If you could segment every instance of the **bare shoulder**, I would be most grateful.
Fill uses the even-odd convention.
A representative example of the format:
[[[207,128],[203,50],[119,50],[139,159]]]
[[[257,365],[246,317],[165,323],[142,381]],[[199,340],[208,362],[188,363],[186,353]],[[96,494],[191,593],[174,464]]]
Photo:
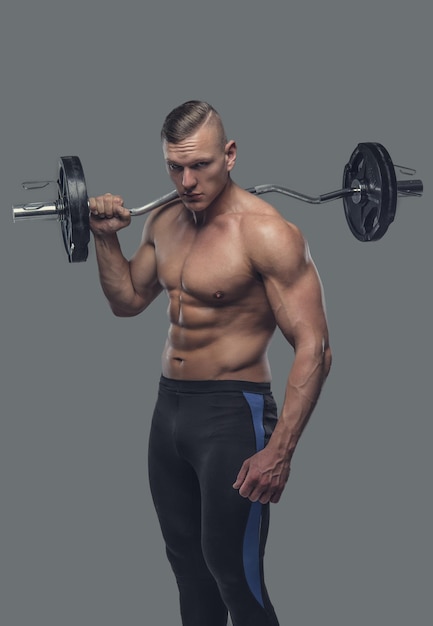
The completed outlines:
[[[253,266],[259,273],[267,275],[283,272],[287,277],[294,277],[307,268],[311,260],[307,243],[300,229],[294,224],[284,219],[274,207],[258,198],[254,198],[255,202],[251,204],[250,209],[242,214],[242,221],[241,230],[246,252]]]
[[[182,202],[178,199],[176,199],[156,209],[149,213],[144,224],[142,236],[142,244],[153,243],[156,235],[162,230],[167,230],[170,223],[178,219],[183,210]]]

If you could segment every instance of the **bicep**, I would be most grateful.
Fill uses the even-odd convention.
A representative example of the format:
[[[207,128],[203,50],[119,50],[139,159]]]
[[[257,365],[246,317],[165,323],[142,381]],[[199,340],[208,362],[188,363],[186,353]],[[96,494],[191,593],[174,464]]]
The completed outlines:
[[[143,300],[143,308],[159,295],[163,289],[158,280],[156,256],[154,243],[149,239],[145,229],[143,233],[141,244],[132,258],[130,262],[130,270],[132,283],[137,296]]]
[[[284,276],[276,274],[265,278],[265,285],[267,296],[278,326],[293,346],[297,347],[302,344],[313,343],[328,344],[328,335],[323,288],[313,261],[309,259],[296,275],[289,280]]]
[[[328,336],[323,288],[317,269],[311,257],[307,243],[298,229],[292,225],[285,223],[285,227],[274,228],[272,237],[268,236],[261,248],[259,263],[267,297],[277,324],[287,339],[295,348],[301,345],[314,344],[327,344]]]

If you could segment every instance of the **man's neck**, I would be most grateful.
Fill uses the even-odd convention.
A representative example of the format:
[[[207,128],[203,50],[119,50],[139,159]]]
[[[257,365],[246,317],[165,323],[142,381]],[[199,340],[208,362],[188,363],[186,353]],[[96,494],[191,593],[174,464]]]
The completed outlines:
[[[192,210],[190,211],[192,215],[193,221],[197,227],[201,227],[210,222],[216,217],[225,213],[233,212],[235,204],[234,199],[234,190],[236,186],[231,179],[228,179],[227,183],[221,192],[209,206],[205,210],[196,212]]]

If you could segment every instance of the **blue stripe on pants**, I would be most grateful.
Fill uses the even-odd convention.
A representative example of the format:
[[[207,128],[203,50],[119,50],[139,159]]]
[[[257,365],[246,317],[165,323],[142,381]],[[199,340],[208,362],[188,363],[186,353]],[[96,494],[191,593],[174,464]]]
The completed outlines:
[[[262,506],[259,502],[251,503],[251,507],[248,519],[244,538],[243,549],[243,557],[244,569],[248,585],[254,596],[263,608],[264,606],[261,587],[260,566],[260,535]],[[263,423],[264,398],[261,394],[249,393],[244,392],[244,396],[250,407],[256,439],[256,450],[259,451],[264,448],[265,438]]]

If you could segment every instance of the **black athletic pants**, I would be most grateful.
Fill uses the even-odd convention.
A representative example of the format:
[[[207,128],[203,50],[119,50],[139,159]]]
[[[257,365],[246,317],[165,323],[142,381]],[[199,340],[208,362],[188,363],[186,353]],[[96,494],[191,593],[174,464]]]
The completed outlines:
[[[245,499],[232,487],[243,461],[265,446],[277,422],[276,406],[268,383],[255,383],[239,381],[177,381],[162,377],[152,423],[149,445],[149,473],[151,490],[166,546],[167,554],[178,583],[183,626],[226,626],[228,610],[234,626],[278,626],[278,622],[263,581],[263,559],[269,520],[269,506]]]

